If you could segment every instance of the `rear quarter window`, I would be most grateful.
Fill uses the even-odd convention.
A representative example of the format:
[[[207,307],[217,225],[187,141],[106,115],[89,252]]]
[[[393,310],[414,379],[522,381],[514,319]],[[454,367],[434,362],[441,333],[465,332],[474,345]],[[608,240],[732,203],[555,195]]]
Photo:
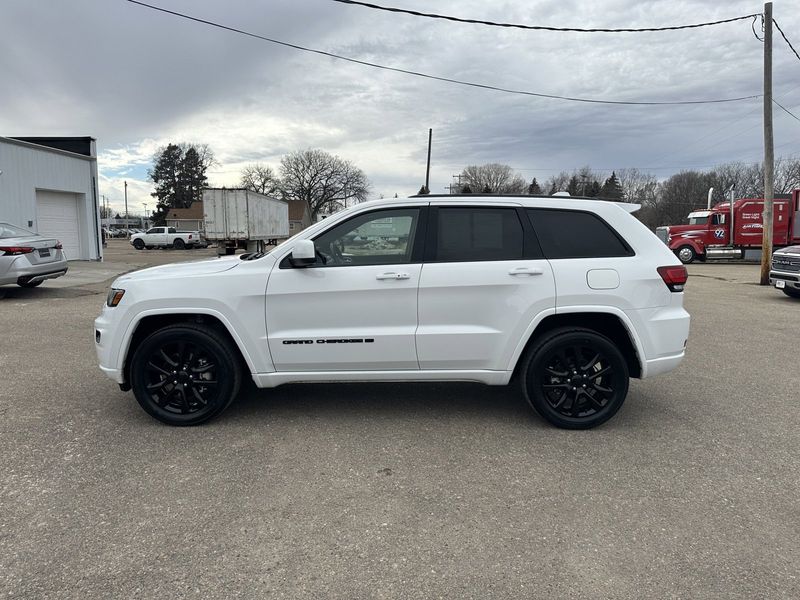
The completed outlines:
[[[551,259],[610,257],[627,257],[635,254],[631,248],[615,230],[597,215],[585,211],[553,209],[527,209],[527,213],[537,235],[545,257]]]

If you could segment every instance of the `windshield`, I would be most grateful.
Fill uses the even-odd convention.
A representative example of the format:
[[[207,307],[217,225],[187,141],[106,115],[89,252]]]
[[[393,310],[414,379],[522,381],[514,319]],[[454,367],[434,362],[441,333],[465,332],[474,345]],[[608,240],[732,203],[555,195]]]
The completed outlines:
[[[0,223],[0,239],[22,237],[27,237],[37,235],[32,232],[14,226],[7,223]]]
[[[689,225],[706,224],[708,221],[708,216],[704,216],[700,217],[690,217],[689,220]]]

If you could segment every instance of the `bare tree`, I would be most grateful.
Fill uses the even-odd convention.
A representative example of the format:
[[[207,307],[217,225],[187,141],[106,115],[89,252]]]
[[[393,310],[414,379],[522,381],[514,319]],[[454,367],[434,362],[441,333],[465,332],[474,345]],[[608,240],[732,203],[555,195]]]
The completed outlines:
[[[240,186],[246,189],[265,195],[273,195],[280,189],[280,183],[278,178],[271,167],[258,163],[254,163],[244,167],[241,173]]]
[[[657,203],[658,180],[656,176],[650,173],[644,172],[636,168],[629,168],[627,169],[622,169],[616,172],[622,191],[624,201],[628,202],[641,204],[644,207],[653,206]]]
[[[567,171],[562,171],[557,175],[552,176],[546,180],[544,187],[545,193],[552,195],[552,194],[557,192],[566,191],[572,176]]]
[[[288,198],[307,200],[313,219],[319,213],[325,211],[334,211],[352,202],[360,202],[365,201],[369,190],[369,183],[363,171],[348,161],[318,149],[309,149],[301,151],[297,151],[283,157],[281,161],[281,191]]]
[[[483,193],[506,194],[524,194],[528,187],[526,180],[514,172],[511,166],[495,163],[480,165],[471,165],[462,170],[462,181],[472,190],[491,190]]]

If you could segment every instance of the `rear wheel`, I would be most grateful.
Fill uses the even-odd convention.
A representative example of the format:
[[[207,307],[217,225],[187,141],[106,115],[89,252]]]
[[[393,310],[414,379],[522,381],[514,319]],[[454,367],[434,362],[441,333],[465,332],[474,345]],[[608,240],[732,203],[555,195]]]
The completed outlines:
[[[697,255],[694,249],[691,246],[685,245],[676,250],[676,254],[680,261],[684,264],[690,264],[696,259]]]
[[[165,423],[179,426],[199,424],[216,416],[228,407],[238,393],[241,381],[241,372],[235,350],[229,341],[212,328],[193,324],[180,324],[163,328],[148,336],[135,351],[130,372],[131,385],[137,401],[148,414]]]
[[[144,249],[145,245],[144,241],[140,239],[137,239],[133,241],[133,246],[138,250],[140,250]]]
[[[185,242],[180,238],[176,238],[173,243],[173,247],[176,249],[181,250],[185,248]]]
[[[800,290],[791,288],[783,288],[782,290],[784,294],[790,297],[795,298],[800,298]]]
[[[524,395],[532,407],[549,422],[561,428],[574,429],[587,429],[602,424],[613,416],[621,407],[627,394],[629,382],[629,372],[624,356],[609,339],[591,330],[579,328],[560,328],[547,333],[531,347],[523,364],[521,381]]]

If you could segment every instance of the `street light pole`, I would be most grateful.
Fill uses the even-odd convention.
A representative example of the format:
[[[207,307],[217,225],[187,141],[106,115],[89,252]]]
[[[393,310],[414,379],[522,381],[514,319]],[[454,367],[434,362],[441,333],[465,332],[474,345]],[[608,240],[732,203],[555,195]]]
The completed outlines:
[[[125,211],[126,233],[129,239],[130,235],[128,219],[128,210],[127,187],[127,181],[124,181],[124,191]]]
[[[143,220],[142,227],[145,228],[147,227],[146,223],[147,217],[147,203],[142,203],[144,207],[144,215]]]

